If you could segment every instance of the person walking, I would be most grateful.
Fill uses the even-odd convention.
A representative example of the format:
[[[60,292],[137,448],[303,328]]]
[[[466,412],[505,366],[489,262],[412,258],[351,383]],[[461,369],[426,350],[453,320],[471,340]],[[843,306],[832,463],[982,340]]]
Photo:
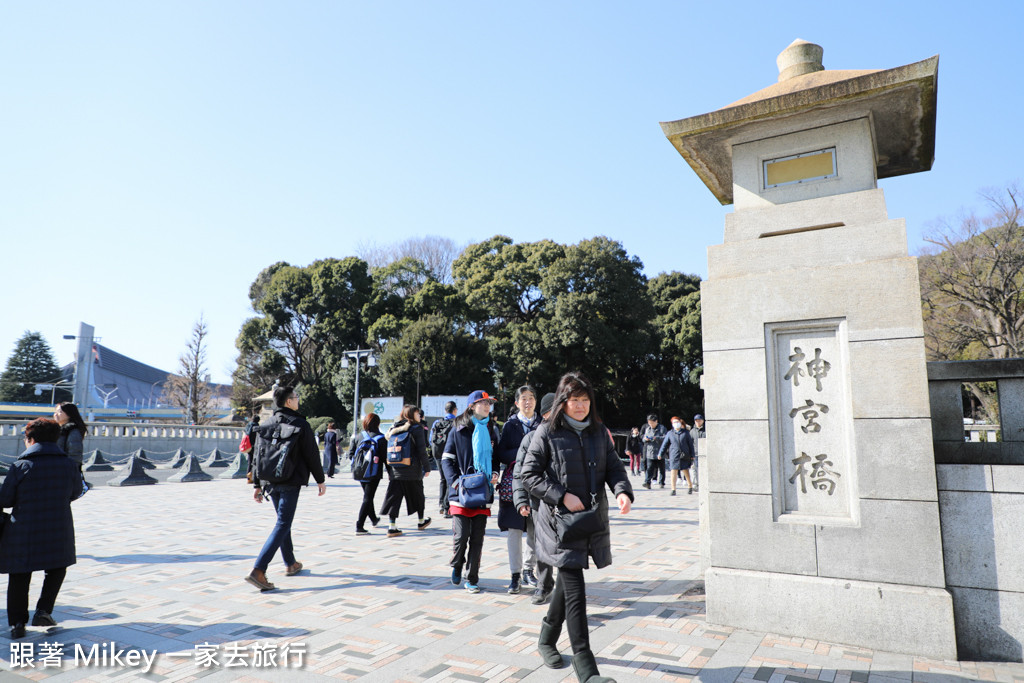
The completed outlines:
[[[83,465],[84,439],[87,433],[87,427],[76,405],[68,402],[61,402],[55,409],[53,418],[60,426],[60,434],[57,439],[56,444],[67,456],[78,464],[79,468]]]
[[[71,503],[84,493],[79,465],[56,446],[62,430],[56,421],[48,418],[38,418],[26,424],[23,440],[27,448],[11,466],[0,490],[0,507],[12,509],[3,531],[3,539],[0,545],[0,573],[8,573],[7,613],[12,639],[24,638],[28,621],[29,590],[33,571],[45,571],[45,577],[32,621],[33,626],[53,627],[57,625],[52,613],[68,567],[76,563],[75,534]]]
[[[689,486],[689,494],[693,494],[693,486],[689,470],[692,464],[694,455],[693,443],[685,424],[681,418],[673,416],[671,420],[672,430],[668,432],[659,449],[658,456],[662,462],[666,462],[671,473],[671,496],[675,496],[680,471],[682,471]]]
[[[537,585],[534,573],[534,559],[532,551],[528,556],[524,567],[522,541],[530,510],[527,505],[525,511],[514,505],[513,478],[518,451],[524,436],[539,426],[540,419],[536,411],[537,402],[535,390],[528,384],[517,389],[515,396],[516,413],[509,418],[503,426],[497,448],[499,462],[503,469],[498,485],[499,497],[498,526],[502,532],[507,532],[507,547],[511,580],[507,590],[508,594],[519,594],[522,586],[533,587]]]
[[[690,434],[693,444],[693,464],[691,470],[691,477],[694,490],[699,490],[698,481],[699,439],[706,438],[705,421],[701,414],[694,415],[694,427],[690,429]]]
[[[643,452],[643,446],[640,435],[640,431],[637,427],[633,427],[629,435],[627,436],[625,452],[630,459],[630,473],[633,475],[640,475],[643,470],[641,465]]]
[[[337,467],[339,463],[338,456],[338,436],[335,430],[335,422],[330,420],[327,424],[324,437],[323,456],[323,461],[324,465],[327,469],[327,477],[333,478]]]
[[[383,475],[387,451],[387,442],[380,431],[380,417],[373,412],[363,417],[361,424],[363,431],[360,440],[354,440],[348,455],[350,462],[354,459],[358,446],[364,439],[378,437],[374,457],[378,459],[374,474],[360,482],[363,493],[363,498],[356,522],[356,535],[366,535],[370,533],[365,527],[365,521],[369,518],[375,528],[381,520],[374,512],[374,497]]]
[[[490,514],[490,504],[493,500],[493,487],[498,481],[499,463],[497,449],[499,435],[490,414],[495,400],[481,389],[470,394],[466,411],[457,418],[449,435],[442,458],[443,473],[448,482],[449,509],[452,515],[453,546],[451,583],[457,586],[461,583],[464,569],[466,573],[465,591],[479,594],[479,570],[487,518]],[[483,474],[489,481],[490,492],[486,502],[476,507],[464,507],[460,502],[459,477],[471,472]]]
[[[416,406],[407,403],[403,408],[399,418],[386,434],[390,446],[392,438],[402,434],[408,433],[410,460],[408,465],[387,463],[389,480],[381,510],[381,515],[387,515],[389,519],[389,528],[386,535],[390,538],[400,536],[404,533],[398,528],[397,519],[400,514],[402,500],[406,502],[406,513],[418,515],[417,529],[423,530],[431,524],[431,518],[424,516],[425,510],[424,478],[429,474],[431,467],[426,445],[426,433],[418,419],[418,410]]]
[[[441,462],[447,440],[456,416],[457,404],[453,401],[447,401],[444,407],[445,415],[434,422],[430,430],[430,437],[429,441],[435,468],[441,473]],[[448,501],[447,480],[443,473],[439,478],[439,512],[447,519],[451,518]]]
[[[308,484],[311,474],[317,483],[318,495],[322,496],[327,491],[319,452],[313,431],[307,421],[298,411],[300,398],[293,386],[277,386],[273,393],[275,408],[272,417],[258,428],[254,453],[259,451],[261,441],[270,441],[278,425],[288,425],[299,429],[295,444],[288,457],[293,459],[294,470],[286,482],[269,484],[258,480],[256,471],[253,472],[254,497],[255,503],[262,503],[268,494],[276,513],[276,523],[255,561],[253,569],[245,580],[262,591],[273,590],[277,587],[267,579],[266,572],[272,559],[279,550],[286,567],[286,576],[295,576],[301,572],[303,565],[295,559],[291,530],[300,490]]]
[[[655,475],[659,475],[659,484],[662,489],[665,485],[665,462],[659,455],[661,445],[666,435],[666,428],[659,423],[658,415],[651,413],[647,419],[647,426],[641,431],[641,439],[643,446],[644,458],[646,462],[646,474],[643,486],[649,490]]]
[[[531,559],[537,573],[532,577],[534,584],[534,593],[531,599],[532,604],[545,604],[549,599],[554,587],[553,568],[536,555],[536,513],[540,503],[539,499],[527,493],[522,484],[522,464],[536,430],[536,428],[524,435],[518,451],[513,474],[513,502],[516,508],[526,519],[528,555],[526,563],[529,567]],[[539,410],[542,422],[548,418],[553,407],[555,395],[551,391],[542,397]]]
[[[556,646],[563,624],[567,626],[573,654],[572,664],[580,683],[614,683],[613,679],[600,676],[590,642],[587,622],[584,572],[591,558],[599,569],[612,563],[606,486],[613,492],[621,514],[629,513],[634,495],[624,467],[615,450],[610,434],[598,417],[592,385],[580,372],[570,372],[562,377],[555,392],[555,401],[549,419],[539,427],[529,445],[521,471],[524,489],[542,501],[536,519],[539,558],[559,569],[547,614],[542,620],[537,649],[547,666],[558,669],[564,664]],[[567,514],[586,511],[588,520],[580,520],[585,529],[577,539],[566,526]]]

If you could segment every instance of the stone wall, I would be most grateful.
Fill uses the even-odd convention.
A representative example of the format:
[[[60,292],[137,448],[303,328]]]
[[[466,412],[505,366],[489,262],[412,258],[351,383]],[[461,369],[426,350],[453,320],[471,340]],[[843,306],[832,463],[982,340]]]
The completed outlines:
[[[96,449],[109,454],[128,454],[140,448],[153,452],[172,452],[180,448],[187,452],[206,453],[216,448],[228,453],[237,452],[244,430],[235,427],[142,424],[130,423],[89,423],[89,435],[85,439],[84,449],[86,453]],[[0,455],[16,457],[25,450],[21,432],[24,421],[0,421]]]

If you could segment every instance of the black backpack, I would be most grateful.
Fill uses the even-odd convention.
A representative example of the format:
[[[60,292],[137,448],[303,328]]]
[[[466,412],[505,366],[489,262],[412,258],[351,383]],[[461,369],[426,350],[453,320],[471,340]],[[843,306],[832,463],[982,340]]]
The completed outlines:
[[[259,427],[256,432],[254,479],[264,484],[278,484],[287,482],[295,471],[295,453],[300,446],[301,427],[273,421]]]
[[[442,418],[435,421],[432,428],[432,438],[431,442],[434,458],[440,458],[443,453],[443,450],[447,442],[448,436],[455,422],[455,418]]]
[[[353,478],[358,481],[370,481],[379,475],[381,467],[380,459],[377,455],[377,446],[385,437],[380,434],[371,436],[363,431],[363,438],[356,447],[352,461],[352,470]]]

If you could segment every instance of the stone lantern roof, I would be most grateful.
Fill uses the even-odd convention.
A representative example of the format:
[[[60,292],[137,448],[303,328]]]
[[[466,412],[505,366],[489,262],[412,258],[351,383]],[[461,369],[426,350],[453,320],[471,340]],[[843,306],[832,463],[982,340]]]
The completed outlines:
[[[677,150],[723,205],[733,204],[732,146],[764,137],[867,116],[871,122],[874,139],[877,175],[879,179],[930,170],[934,157],[938,56],[911,64],[886,70],[825,70],[821,62],[823,50],[820,46],[797,39],[778,56],[779,82],[713,112],[661,124],[663,131]]]

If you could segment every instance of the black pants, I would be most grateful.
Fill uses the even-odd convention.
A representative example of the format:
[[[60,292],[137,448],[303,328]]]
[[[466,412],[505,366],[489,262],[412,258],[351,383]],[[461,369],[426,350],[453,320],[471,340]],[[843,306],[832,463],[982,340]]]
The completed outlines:
[[[363,490],[363,500],[359,512],[356,527],[358,529],[363,529],[365,522],[368,518],[376,524],[379,519],[374,513],[374,499],[376,491],[382,478],[376,478],[369,481],[360,482]]]
[[[659,484],[664,486],[666,477],[665,464],[665,459],[647,459],[646,479],[646,483],[651,483],[657,474]]]
[[[574,654],[590,649],[588,625],[587,621],[585,583],[582,568],[559,568],[547,614],[547,621],[553,625],[566,624],[571,646]]]
[[[479,577],[479,570],[487,519],[487,515],[476,515],[471,517],[455,514],[452,518],[453,542],[453,555],[449,566],[461,570],[465,565],[467,581],[472,584],[477,584]]]
[[[9,578],[7,596],[7,611],[9,625],[29,623],[28,596],[32,573],[10,573]],[[66,567],[46,570],[40,597],[36,605],[36,611],[42,611],[52,614],[56,600],[66,574]]]
[[[447,513],[449,509],[448,490],[447,481],[441,468],[440,460],[434,458],[436,472],[439,474],[439,510],[443,513]]]

